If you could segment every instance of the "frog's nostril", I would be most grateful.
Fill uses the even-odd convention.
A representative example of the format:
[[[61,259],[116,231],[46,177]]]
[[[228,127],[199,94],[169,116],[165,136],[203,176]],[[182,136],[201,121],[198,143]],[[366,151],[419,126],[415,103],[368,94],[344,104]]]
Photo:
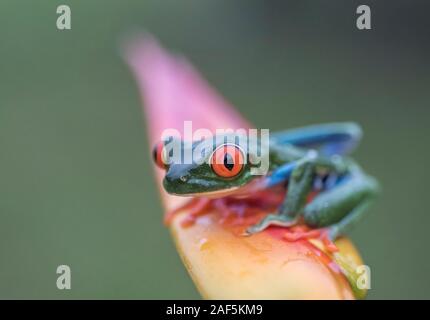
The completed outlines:
[[[189,178],[185,175],[182,175],[180,178],[180,179],[182,182],[186,182],[188,179]]]

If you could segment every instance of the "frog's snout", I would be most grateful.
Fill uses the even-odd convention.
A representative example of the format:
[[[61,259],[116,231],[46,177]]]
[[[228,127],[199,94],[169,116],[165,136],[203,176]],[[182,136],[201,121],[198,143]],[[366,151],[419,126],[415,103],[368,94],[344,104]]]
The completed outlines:
[[[167,171],[163,183],[164,187],[168,193],[175,194],[182,194],[187,193],[191,190],[188,190],[190,186],[188,184],[191,177],[188,168],[181,165],[172,165]]]
[[[187,194],[191,192],[192,192],[192,187],[188,182],[190,178],[189,175],[182,175],[174,177],[166,175],[163,181],[163,185],[166,191],[171,194],[180,195]]]
[[[185,173],[176,172],[171,170],[168,170],[165,176],[165,179],[167,183],[175,183],[186,182],[189,180],[190,176],[189,174]]]

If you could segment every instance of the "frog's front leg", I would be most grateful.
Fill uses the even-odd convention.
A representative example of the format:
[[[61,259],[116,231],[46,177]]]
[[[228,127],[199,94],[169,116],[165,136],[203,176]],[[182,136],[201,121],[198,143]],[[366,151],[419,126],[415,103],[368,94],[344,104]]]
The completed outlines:
[[[247,229],[247,234],[252,234],[263,230],[272,225],[291,227],[297,223],[300,213],[306,202],[308,195],[312,188],[316,166],[319,162],[316,152],[311,152],[306,156],[297,162],[293,169],[289,178],[289,183],[286,197],[277,214],[270,214],[263,219],[257,224],[252,226]]]

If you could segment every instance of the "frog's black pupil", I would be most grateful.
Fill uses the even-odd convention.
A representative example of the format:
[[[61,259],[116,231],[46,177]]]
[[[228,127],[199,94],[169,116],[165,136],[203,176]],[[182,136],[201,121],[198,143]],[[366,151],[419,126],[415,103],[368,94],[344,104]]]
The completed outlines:
[[[230,171],[232,171],[234,167],[234,162],[232,156],[228,153],[227,152],[224,156],[224,164],[225,168],[229,170]]]
[[[156,145],[153,149],[153,158],[154,162],[157,162],[157,149],[158,149]]]

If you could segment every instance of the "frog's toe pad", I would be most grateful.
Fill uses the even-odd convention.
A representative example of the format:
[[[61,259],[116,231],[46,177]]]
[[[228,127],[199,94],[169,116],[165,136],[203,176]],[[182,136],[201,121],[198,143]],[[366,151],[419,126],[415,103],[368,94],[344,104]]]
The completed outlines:
[[[292,242],[304,239],[320,239],[322,242],[326,250],[331,253],[339,251],[339,250],[332,240],[328,229],[322,228],[324,229],[312,229],[308,230],[304,229],[299,229],[288,231],[283,235],[283,238],[288,241]]]

